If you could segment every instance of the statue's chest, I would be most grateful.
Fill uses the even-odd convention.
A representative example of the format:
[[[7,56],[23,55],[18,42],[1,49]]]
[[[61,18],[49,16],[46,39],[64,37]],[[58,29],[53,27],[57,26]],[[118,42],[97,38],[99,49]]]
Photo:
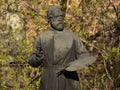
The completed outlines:
[[[69,50],[72,46],[73,44],[73,38],[71,38],[71,36],[67,34],[63,33],[64,34],[55,34],[54,37],[54,48],[55,52],[59,52],[62,53]]]
[[[54,33],[46,35],[43,37],[42,38],[43,49],[46,53],[46,50],[48,53],[49,51],[51,55],[52,54],[57,57],[61,57],[69,51],[73,46],[73,38],[68,34],[64,32],[62,33]]]

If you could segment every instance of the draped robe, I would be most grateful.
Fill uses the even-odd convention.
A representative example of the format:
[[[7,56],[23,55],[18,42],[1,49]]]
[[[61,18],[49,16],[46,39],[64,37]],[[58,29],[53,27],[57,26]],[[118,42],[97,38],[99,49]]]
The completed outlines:
[[[64,29],[63,31],[57,31],[51,28],[50,29],[38,36],[36,40],[35,41],[31,55],[30,55],[28,63],[32,66],[35,67],[37,67],[41,65],[42,69],[42,73],[40,85],[40,90],[80,90],[79,84],[79,80],[76,71],[71,71],[63,70],[70,65],[68,64],[77,60],[81,61],[80,60],[85,57],[89,57],[89,53],[88,52],[85,48],[82,42],[78,36],[73,33],[69,31]],[[62,73],[59,73],[60,72]]]

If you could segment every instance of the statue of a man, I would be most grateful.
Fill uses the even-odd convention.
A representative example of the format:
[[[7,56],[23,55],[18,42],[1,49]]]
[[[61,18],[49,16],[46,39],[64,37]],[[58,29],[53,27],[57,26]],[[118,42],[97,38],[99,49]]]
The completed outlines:
[[[91,63],[96,60],[94,58],[90,58],[90,56],[88,52],[85,48],[82,42],[79,38],[79,37],[65,29],[64,24],[64,19],[62,11],[56,6],[52,6],[48,9],[47,14],[48,20],[50,24],[50,26],[48,30],[42,34],[38,36],[34,43],[33,50],[29,58],[29,62],[28,62],[31,66],[36,67],[41,65],[42,67],[42,74],[40,86],[40,90],[80,90],[78,77],[76,71],[82,68],[87,64],[91,64]],[[90,60],[87,60],[88,59]]]

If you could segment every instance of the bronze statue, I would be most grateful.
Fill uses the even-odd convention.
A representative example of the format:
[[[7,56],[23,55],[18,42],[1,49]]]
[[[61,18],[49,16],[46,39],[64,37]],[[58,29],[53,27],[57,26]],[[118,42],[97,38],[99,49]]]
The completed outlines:
[[[90,56],[88,52],[85,48],[80,38],[73,33],[65,29],[64,24],[64,19],[62,11],[56,6],[52,6],[48,9],[47,14],[48,20],[50,24],[50,28],[45,32],[43,34],[39,35],[35,41],[33,49],[31,54],[29,58],[29,62],[28,62],[31,66],[36,67],[41,65],[42,67],[42,74],[40,86],[40,90],[80,90],[79,84],[79,80],[76,71],[80,69],[81,69],[87,65],[88,65],[94,62],[95,60],[96,59],[91,56]]]

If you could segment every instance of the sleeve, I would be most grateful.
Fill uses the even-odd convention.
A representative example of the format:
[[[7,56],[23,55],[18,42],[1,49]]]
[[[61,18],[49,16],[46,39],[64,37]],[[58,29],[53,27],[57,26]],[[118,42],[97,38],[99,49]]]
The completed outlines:
[[[33,49],[28,59],[28,63],[33,67],[37,67],[41,65],[44,58],[43,50],[42,49],[40,37],[37,37],[35,41],[34,42]]]
[[[74,42],[75,44],[75,48],[74,46],[75,50],[75,54],[77,60],[78,59],[86,57],[90,55],[89,53],[83,44],[81,40],[78,36],[75,36]]]
[[[95,57],[91,56],[83,44],[79,37],[75,37],[75,39],[73,40],[75,40],[74,44],[76,45],[74,45],[75,51],[75,60],[69,63],[68,65],[65,69],[65,70],[70,71],[76,71],[81,69],[91,64],[96,60]]]

